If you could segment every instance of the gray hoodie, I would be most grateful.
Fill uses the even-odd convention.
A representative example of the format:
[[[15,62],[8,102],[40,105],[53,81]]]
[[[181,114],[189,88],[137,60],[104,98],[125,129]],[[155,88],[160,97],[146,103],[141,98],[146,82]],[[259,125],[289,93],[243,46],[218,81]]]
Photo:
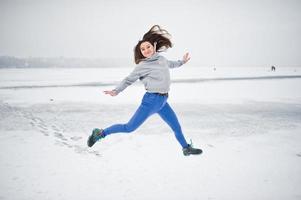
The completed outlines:
[[[181,60],[175,61],[170,61],[165,58],[157,53],[148,58],[143,59],[126,78],[124,78],[118,86],[114,89],[118,94],[122,91],[127,87],[132,84],[137,80],[140,79],[143,83],[147,92],[154,93],[168,93],[170,88],[170,75],[169,68],[174,68],[179,67],[185,63]]]

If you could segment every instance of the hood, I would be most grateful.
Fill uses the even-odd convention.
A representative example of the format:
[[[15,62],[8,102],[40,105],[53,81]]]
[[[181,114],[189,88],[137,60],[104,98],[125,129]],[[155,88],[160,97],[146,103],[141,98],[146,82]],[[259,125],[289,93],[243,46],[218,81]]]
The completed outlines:
[[[142,61],[145,62],[150,62],[158,60],[160,56],[158,52],[154,53],[151,57],[143,59]]]

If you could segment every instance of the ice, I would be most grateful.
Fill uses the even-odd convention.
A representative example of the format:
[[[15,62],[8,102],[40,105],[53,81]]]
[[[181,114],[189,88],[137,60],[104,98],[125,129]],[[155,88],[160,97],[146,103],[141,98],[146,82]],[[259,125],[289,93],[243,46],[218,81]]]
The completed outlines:
[[[185,157],[171,130],[157,115],[151,117],[133,133],[111,135],[91,148],[86,147],[86,139],[94,127],[105,127],[115,123],[125,123],[136,110],[145,91],[140,83],[132,85],[116,97],[107,96],[101,91],[110,89],[132,70],[131,68],[21,69],[0,69],[0,178],[0,199],[170,199],[277,199],[300,199],[301,171],[301,81],[299,68],[277,68],[275,73],[268,68],[216,68],[183,67],[172,71],[173,82],[170,93],[169,102],[177,114],[187,140],[192,139],[194,146],[203,148],[203,155]]]

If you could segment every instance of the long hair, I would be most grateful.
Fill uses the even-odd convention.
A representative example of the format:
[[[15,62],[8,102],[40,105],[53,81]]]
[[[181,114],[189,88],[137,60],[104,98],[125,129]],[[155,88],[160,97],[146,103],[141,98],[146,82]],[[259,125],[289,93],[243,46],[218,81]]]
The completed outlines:
[[[170,40],[171,36],[167,31],[163,29],[158,25],[154,25],[148,32],[144,34],[143,38],[137,44],[134,48],[134,55],[135,63],[138,64],[139,64],[140,61],[145,58],[142,54],[140,49],[140,45],[144,42],[148,41],[149,42],[155,47],[155,51],[158,52],[160,52],[172,47],[172,44]]]

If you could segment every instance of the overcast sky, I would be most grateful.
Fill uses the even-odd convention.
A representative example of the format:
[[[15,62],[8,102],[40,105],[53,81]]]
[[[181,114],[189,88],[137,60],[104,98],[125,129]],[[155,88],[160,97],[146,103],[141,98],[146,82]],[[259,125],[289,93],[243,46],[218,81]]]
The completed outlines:
[[[37,0],[0,0],[0,56],[4,55],[22,57],[55,57],[62,56],[66,57],[121,58],[133,60],[133,47],[149,29],[153,24],[159,24],[171,33],[174,48],[168,50],[166,55],[170,58],[181,58],[185,51],[191,52],[191,64],[204,66],[219,65],[229,66],[234,65],[255,65],[259,66],[268,65],[301,66],[301,0],[209,0],[129,0]]]

